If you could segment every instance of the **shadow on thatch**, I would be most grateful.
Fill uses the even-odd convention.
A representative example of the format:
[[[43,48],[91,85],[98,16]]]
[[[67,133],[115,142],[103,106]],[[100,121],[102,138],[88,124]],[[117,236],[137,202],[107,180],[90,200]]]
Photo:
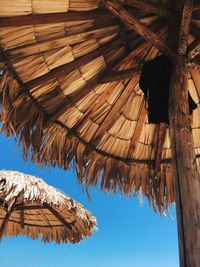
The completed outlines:
[[[12,5],[12,1],[4,1],[2,5],[0,25],[1,61],[0,67],[5,70],[0,82],[0,92],[2,131],[6,131],[8,136],[15,134],[23,148],[23,154],[26,159],[29,150],[32,155],[32,161],[41,165],[46,164],[68,169],[72,160],[76,167],[78,179],[87,187],[91,185],[96,186],[101,180],[101,189],[115,192],[119,190],[122,194],[129,196],[142,190],[155,210],[164,211],[174,200],[174,194],[171,164],[171,147],[168,127],[148,123],[147,120],[144,96],[138,85],[139,77],[139,72],[143,63],[153,58],[158,54],[158,50],[148,42],[144,41],[139,35],[124,23],[122,23],[107,10],[99,7],[99,1],[88,0],[80,3],[70,0],[51,7],[36,1],[28,7],[21,6],[20,10]],[[150,13],[147,8],[138,12],[137,6],[125,6],[134,17],[147,28],[157,35],[158,39],[164,42],[168,35],[168,28],[170,12],[167,5],[167,1],[158,1],[162,8],[152,8]],[[195,102],[199,103],[200,90],[199,69],[190,68],[188,77],[190,93]],[[199,147],[200,111],[199,107],[194,111],[192,127],[198,168],[200,152]],[[190,42],[199,35],[199,17],[194,9],[190,37]],[[190,46],[191,57],[194,57],[195,50]]]

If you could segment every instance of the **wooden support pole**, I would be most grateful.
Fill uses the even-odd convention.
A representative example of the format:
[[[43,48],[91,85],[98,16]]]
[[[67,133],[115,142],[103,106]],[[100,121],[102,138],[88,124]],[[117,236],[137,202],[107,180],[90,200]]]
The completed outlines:
[[[172,23],[169,31],[174,38],[172,39],[174,43],[171,46],[177,55],[173,61],[173,71],[171,79],[169,109],[170,131],[172,154],[173,177],[175,188],[174,187],[175,194],[178,232],[179,245],[180,265],[182,267],[198,267],[200,262],[200,180],[200,176],[197,171],[194,149],[193,139],[191,127],[191,118],[189,113],[188,98],[187,67],[185,52],[186,52],[192,8],[192,0],[178,1],[178,6],[176,6],[177,16],[173,19],[177,23]]]
[[[13,210],[13,207],[16,201],[17,197],[16,197],[8,207],[6,211],[6,214],[4,218],[0,227],[0,240],[1,242],[4,232],[5,228],[9,220],[11,214]]]
[[[0,239],[1,241],[3,236],[4,230],[11,214],[12,210],[8,210],[10,211],[7,211],[5,216],[2,222],[0,229]]]
[[[191,126],[191,120],[188,108],[188,98],[187,69],[185,60],[183,56],[179,56],[174,63],[174,69],[172,77],[171,87],[170,108],[169,112],[170,120],[170,129],[172,152],[173,172],[175,188],[176,205],[179,240],[180,266],[183,267],[198,267],[200,262],[200,205],[200,178],[197,169],[195,160],[194,147]]]

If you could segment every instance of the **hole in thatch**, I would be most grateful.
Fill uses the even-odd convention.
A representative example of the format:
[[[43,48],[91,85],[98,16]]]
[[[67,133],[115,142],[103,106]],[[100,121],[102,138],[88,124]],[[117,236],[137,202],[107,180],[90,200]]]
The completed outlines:
[[[4,69],[1,69],[0,67],[0,79],[2,77],[4,73]]]

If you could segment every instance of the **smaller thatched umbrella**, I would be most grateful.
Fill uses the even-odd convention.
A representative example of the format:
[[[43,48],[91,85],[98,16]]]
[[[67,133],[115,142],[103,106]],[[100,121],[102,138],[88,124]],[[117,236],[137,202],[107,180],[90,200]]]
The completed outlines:
[[[95,230],[96,219],[86,210],[82,208],[81,204],[76,202],[51,186],[47,185],[43,180],[35,177],[14,171],[0,171],[0,239],[2,239],[3,235],[7,236],[26,235],[34,239],[41,237],[44,242],[48,242],[53,241],[57,243],[64,242],[70,242],[74,243],[78,242],[83,238],[91,235],[92,231]]]

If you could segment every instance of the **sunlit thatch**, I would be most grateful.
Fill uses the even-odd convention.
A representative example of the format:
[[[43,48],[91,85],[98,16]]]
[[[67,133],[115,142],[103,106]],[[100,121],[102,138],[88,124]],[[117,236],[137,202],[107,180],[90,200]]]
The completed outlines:
[[[99,6],[99,1],[92,0],[80,1],[75,0],[41,1],[20,1],[15,5],[9,0],[0,2],[0,35],[2,68],[4,72],[1,79],[0,86],[2,107],[1,111],[2,129],[9,136],[13,134],[18,137],[26,159],[29,148],[32,153],[32,160],[39,164],[58,165],[64,169],[69,168],[72,160],[75,164],[79,181],[83,182],[85,186],[91,185],[96,186],[100,177],[101,183],[101,189],[115,192],[119,189],[121,193],[129,196],[141,190],[151,203],[161,211],[174,201],[174,196],[171,166],[171,150],[169,134],[169,128],[147,123],[146,111],[142,92],[138,85],[139,71],[143,62],[157,56],[158,50],[121,22],[107,10]],[[171,12],[168,8],[167,1],[155,1],[162,8],[153,10],[151,14],[145,10],[138,12],[138,9],[130,5],[131,1],[120,1],[129,4],[125,7],[141,22],[164,40],[167,38],[167,28]],[[199,70],[191,67],[188,78],[190,94],[198,105],[200,93]],[[200,107],[194,111],[192,127],[198,168],[199,168],[200,146],[199,130],[200,126]],[[194,8],[190,39],[190,43],[199,36],[200,10],[197,3]],[[190,58],[194,57],[195,51],[191,48]],[[161,10],[160,14],[156,14],[156,10]]]
[[[7,236],[26,235],[34,239],[42,237],[43,242],[49,242],[53,241],[57,243],[64,242],[70,242],[74,243],[78,242],[85,237],[91,236],[92,232],[96,229],[96,220],[88,211],[82,208],[81,204],[66,196],[58,190],[47,184],[41,179],[15,171],[0,171],[0,237],[2,238],[3,235]]]

